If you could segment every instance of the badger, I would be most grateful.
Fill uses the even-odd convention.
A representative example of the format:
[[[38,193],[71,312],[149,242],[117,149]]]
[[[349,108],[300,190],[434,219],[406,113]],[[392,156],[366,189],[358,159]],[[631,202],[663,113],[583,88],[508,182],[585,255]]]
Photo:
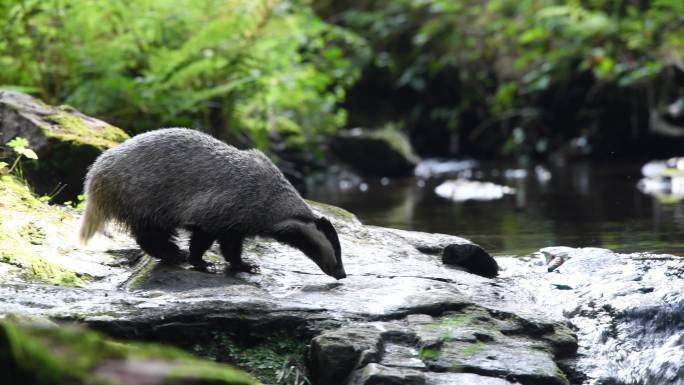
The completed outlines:
[[[80,230],[80,238],[84,244],[109,221],[113,221],[129,231],[143,251],[152,256],[173,263],[184,261],[186,256],[174,242],[179,228],[191,231],[187,260],[197,269],[205,269],[209,265],[201,258],[216,240],[223,255],[232,270],[253,272],[256,268],[241,259],[243,240],[248,237],[264,236],[299,249],[319,266],[323,272],[337,279],[346,278],[341,256],[341,248],[337,233],[329,220],[316,215],[271,160],[258,150],[240,150],[199,131],[183,128],[167,128],[140,134],[101,154],[88,170],[85,180],[86,207]]]

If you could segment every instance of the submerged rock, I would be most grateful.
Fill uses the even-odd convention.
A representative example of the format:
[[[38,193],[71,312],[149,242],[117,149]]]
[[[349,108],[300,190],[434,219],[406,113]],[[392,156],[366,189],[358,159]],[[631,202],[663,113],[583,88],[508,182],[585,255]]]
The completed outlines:
[[[415,175],[422,178],[426,178],[440,176],[458,176],[468,170],[472,170],[478,166],[478,162],[471,160],[450,160],[430,159],[426,159],[419,162],[415,170]]]
[[[464,179],[457,179],[455,180],[447,180],[435,188],[435,193],[440,197],[458,202],[470,200],[494,200],[503,198],[505,195],[514,193],[515,189],[507,186],[503,186],[488,182],[475,181]]]
[[[331,142],[332,150],[339,159],[365,174],[383,177],[398,177],[411,176],[419,160],[406,137],[398,131],[390,129],[370,130],[355,128],[348,131],[344,131],[336,135]]]
[[[641,170],[644,177],[638,182],[637,186],[642,192],[653,196],[665,203],[672,203],[684,200],[684,157],[675,157],[664,161],[652,161],[645,164]]]
[[[82,189],[83,180],[88,167],[101,152],[116,145],[129,137],[120,129],[100,120],[85,115],[70,106],[53,107],[24,93],[8,91],[0,91],[0,145],[16,137],[22,137],[28,140],[30,148],[36,151],[40,161],[25,166],[26,174],[40,194],[48,193],[56,188],[60,183],[65,185],[62,191],[62,201],[75,198]]]

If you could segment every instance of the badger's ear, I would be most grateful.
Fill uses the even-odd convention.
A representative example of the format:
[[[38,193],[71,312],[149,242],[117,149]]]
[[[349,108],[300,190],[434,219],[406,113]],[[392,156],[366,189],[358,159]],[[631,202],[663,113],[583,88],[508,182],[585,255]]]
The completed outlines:
[[[314,222],[318,230],[320,230],[326,237],[332,245],[335,252],[336,259],[341,263],[341,248],[338,236],[336,231],[329,220],[325,217],[321,217],[314,220]]]

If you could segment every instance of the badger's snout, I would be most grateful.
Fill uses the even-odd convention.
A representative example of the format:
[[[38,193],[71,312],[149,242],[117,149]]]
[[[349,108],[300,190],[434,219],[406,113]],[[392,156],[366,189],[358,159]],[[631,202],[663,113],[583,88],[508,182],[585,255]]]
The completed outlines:
[[[333,274],[331,276],[339,280],[339,279],[343,279],[347,277],[346,272],[343,270],[345,269],[340,269]]]
[[[335,264],[331,263],[325,264],[322,263],[318,265],[325,274],[337,279],[342,279],[347,277],[345,270],[343,266],[336,263]]]

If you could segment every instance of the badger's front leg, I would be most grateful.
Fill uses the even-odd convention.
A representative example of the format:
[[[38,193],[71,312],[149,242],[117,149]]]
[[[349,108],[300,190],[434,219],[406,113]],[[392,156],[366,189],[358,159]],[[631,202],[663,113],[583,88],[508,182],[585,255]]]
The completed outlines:
[[[146,253],[152,256],[161,259],[163,263],[178,264],[184,262],[186,257],[183,253],[173,241],[176,234],[175,230],[148,226],[149,227],[135,226],[132,230],[136,240],[141,249]]]
[[[189,261],[195,269],[206,271],[211,264],[203,260],[203,256],[213,243],[216,237],[199,229],[193,228],[189,246]]]
[[[255,273],[259,270],[257,266],[252,264],[247,263],[242,260],[242,252],[244,237],[242,234],[234,232],[230,232],[221,236],[218,240],[222,254],[225,260],[230,263],[230,270],[234,271],[243,272]]]

